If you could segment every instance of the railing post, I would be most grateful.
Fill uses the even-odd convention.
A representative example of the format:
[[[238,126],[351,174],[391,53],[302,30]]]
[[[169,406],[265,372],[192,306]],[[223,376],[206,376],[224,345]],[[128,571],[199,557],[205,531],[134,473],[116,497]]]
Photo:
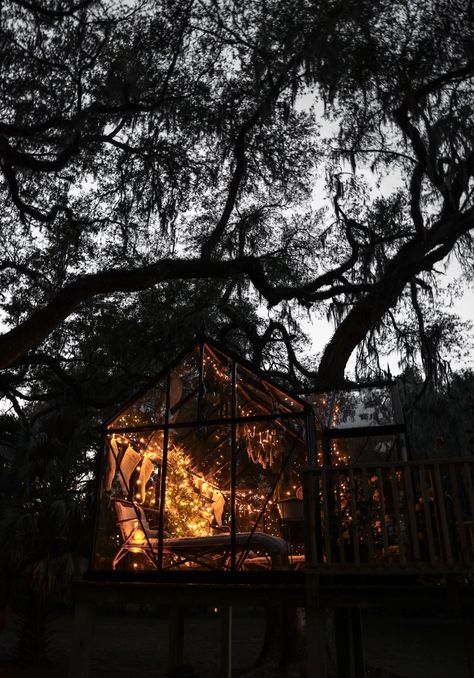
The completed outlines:
[[[327,678],[328,674],[327,651],[327,644],[326,640],[327,632],[326,626],[327,622],[326,617],[326,611],[324,608],[308,606],[305,611],[306,658],[306,678]]]
[[[231,678],[232,672],[232,606],[227,606],[222,608],[221,612],[220,629],[220,646],[219,669],[219,678]]]
[[[310,467],[316,467],[317,463],[317,439],[314,418],[311,409],[306,414],[306,435],[307,439],[308,459],[308,463]]]
[[[321,530],[321,522],[319,492],[319,482],[316,475],[316,470],[310,468],[303,471],[303,485],[305,544],[305,552],[307,561],[306,566],[316,567],[320,559]]]
[[[185,608],[181,605],[173,605],[170,609],[169,621],[168,630],[169,628],[168,643],[168,673],[171,674],[179,668],[183,664],[184,634]]]
[[[381,462],[374,465],[359,465],[348,467],[324,465],[306,470],[304,474],[306,548],[308,566],[335,573],[342,568],[347,572],[354,566],[353,570],[380,568],[416,573],[472,572],[474,563],[474,503],[473,480],[474,460],[454,459],[430,461],[425,459],[418,462]],[[338,490],[342,479],[347,486],[342,505]]]
[[[440,548],[440,556],[445,558],[448,566],[453,566],[453,558],[451,546],[450,534],[448,526],[447,513],[447,507],[446,503],[447,497],[441,476],[439,463],[435,462],[434,465],[434,479],[435,497],[437,500],[437,516],[439,525],[437,529],[441,545],[442,542],[442,548]]]
[[[394,413],[395,423],[405,425],[405,420],[400,397],[399,387],[396,379],[390,387],[391,392],[393,411]],[[408,461],[408,456],[407,443],[405,434],[401,433],[399,434],[400,448],[400,455],[401,461]]]

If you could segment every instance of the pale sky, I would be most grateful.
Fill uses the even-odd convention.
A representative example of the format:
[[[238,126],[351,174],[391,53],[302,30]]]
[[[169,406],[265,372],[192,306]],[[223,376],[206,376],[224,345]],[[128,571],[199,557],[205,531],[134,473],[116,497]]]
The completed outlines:
[[[321,353],[332,335],[334,328],[332,324],[318,317],[316,313],[310,312],[308,319],[302,318],[302,326],[313,344],[308,348],[307,355]],[[462,320],[472,322],[474,327],[474,283],[463,282],[461,295],[453,301],[452,311],[458,315]],[[401,174],[395,173],[382,179],[379,188],[375,184],[374,175],[368,170],[362,172],[363,176],[372,187],[372,195],[387,195],[402,184]],[[314,94],[302,96],[297,103],[297,108],[303,110],[313,106],[317,116],[321,121],[324,113],[322,101],[317,99]],[[461,278],[461,270],[459,264],[453,256],[446,268],[446,281],[447,285]],[[324,182],[322,178],[317,178],[313,193],[315,209],[325,204],[321,197],[324,193]],[[337,123],[324,121],[320,130],[322,138],[329,139],[337,134]],[[393,354],[381,364],[388,363],[392,374],[396,376],[400,371],[397,354]],[[453,369],[464,369],[474,366],[474,346],[470,351],[471,358],[469,363],[452,364]],[[354,363],[352,359],[349,363],[347,372],[350,377]],[[340,168],[350,172],[352,168],[348,165]],[[443,269],[443,262],[437,266],[438,271]],[[472,342],[472,335],[468,338]]]

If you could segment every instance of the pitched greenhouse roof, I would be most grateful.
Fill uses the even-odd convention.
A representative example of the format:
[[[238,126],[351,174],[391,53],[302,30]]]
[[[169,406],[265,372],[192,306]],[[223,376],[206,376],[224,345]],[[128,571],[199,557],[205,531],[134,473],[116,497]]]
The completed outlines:
[[[115,429],[165,425],[165,417],[167,405],[170,413],[168,424],[175,425],[197,423],[207,421],[231,419],[234,413],[236,418],[289,416],[307,411],[312,407],[307,401],[275,384],[260,370],[218,342],[204,337],[173,360],[153,379],[105,422],[105,427]],[[235,371],[235,395],[233,396],[234,367]]]

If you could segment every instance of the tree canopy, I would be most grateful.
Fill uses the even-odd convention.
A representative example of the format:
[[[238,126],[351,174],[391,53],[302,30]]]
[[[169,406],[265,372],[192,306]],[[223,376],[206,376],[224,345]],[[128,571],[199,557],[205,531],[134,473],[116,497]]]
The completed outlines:
[[[158,2],[66,2],[10,0],[2,5],[0,90],[1,94],[0,145],[3,253],[0,263],[4,332],[0,337],[0,363],[5,394],[19,411],[18,393],[31,397],[39,366],[77,392],[77,371],[94,362],[109,380],[113,370],[148,372],[205,319],[213,332],[240,344],[255,362],[264,364],[283,378],[327,386],[342,382],[347,361],[356,347],[365,365],[384,343],[414,350],[410,325],[417,325],[416,342],[426,373],[434,374],[437,352],[432,339],[444,324],[426,315],[427,301],[436,289],[437,265],[453,252],[471,275],[474,156],[472,118],[474,61],[471,7],[463,2],[409,0],[362,2],[304,0],[243,3],[239,0]],[[302,365],[298,358],[298,314],[309,307],[335,320],[335,330],[318,363]],[[396,186],[383,196],[372,188],[387,177],[396,177]],[[267,322],[259,310],[266,305],[271,311]]]
[[[347,361],[356,349],[359,375],[379,374],[381,351],[397,349],[412,371],[420,361],[426,379],[439,382],[448,368],[447,355],[465,339],[467,328],[439,305],[439,289],[446,260],[456,257],[467,280],[473,274],[474,104],[474,41],[472,4],[459,0],[26,0],[5,0],[0,7],[0,281],[1,285],[0,388],[3,400],[0,415],[0,582],[25,575],[29,587],[42,592],[61,577],[52,568],[63,556],[84,554],[84,528],[96,437],[94,425],[191,340],[202,326],[293,387],[333,387],[344,383]],[[300,320],[308,309],[334,321],[334,333],[318,358],[302,360],[306,340]],[[455,382],[455,406],[450,406],[449,426],[471,427],[471,374]],[[437,426],[416,444],[447,450],[446,427]],[[446,411],[447,393],[428,393],[434,412]],[[420,390],[409,381],[406,398],[419,399]],[[426,415],[413,410],[415,425]],[[68,559],[68,577],[78,564]]]

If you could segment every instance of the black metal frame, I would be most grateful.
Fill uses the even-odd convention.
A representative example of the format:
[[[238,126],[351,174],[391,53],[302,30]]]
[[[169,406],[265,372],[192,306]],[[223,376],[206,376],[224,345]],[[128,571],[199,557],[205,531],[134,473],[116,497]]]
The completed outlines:
[[[324,465],[331,466],[332,461],[331,458],[330,446],[331,440],[338,439],[365,438],[372,438],[380,436],[394,436],[398,451],[400,451],[401,445],[400,436],[406,437],[406,425],[404,421],[391,424],[373,425],[367,426],[341,427],[324,425],[319,419],[321,427],[319,434],[322,444]],[[383,379],[370,382],[356,383],[352,383],[331,389],[326,388],[304,389],[301,395],[330,394],[337,394],[338,392],[359,391],[365,391],[376,388],[393,387],[397,382],[393,379]],[[393,396],[391,392],[390,396],[393,404]]]
[[[104,436],[112,433],[121,434],[164,430],[159,512],[157,574],[161,580],[167,575],[188,577],[189,573],[163,570],[163,558],[164,509],[166,486],[166,473],[169,433],[170,429],[188,429],[204,426],[229,426],[231,434],[231,569],[225,574],[240,577],[245,573],[239,571],[236,555],[236,515],[235,511],[237,458],[236,453],[237,426],[244,423],[301,420],[305,433],[308,465],[317,466],[317,444],[319,439],[323,447],[324,466],[331,466],[330,440],[337,438],[372,437],[392,435],[397,439],[406,432],[405,425],[400,423],[375,426],[347,427],[343,428],[323,426],[315,414],[313,406],[300,396],[272,382],[264,372],[222,344],[203,335],[199,340],[182,352],[132,397],[115,413],[104,422],[100,428]],[[283,412],[243,416],[237,414],[237,366],[240,366],[301,407],[301,412]],[[204,392],[204,358],[206,345],[213,354],[215,350],[226,358],[231,369],[232,389],[231,416],[203,420],[202,407]],[[196,418],[190,421],[170,422],[170,373],[192,352],[198,353],[198,377]],[[109,427],[113,422],[150,389],[157,385],[166,376],[166,400],[164,422],[159,424],[147,424],[130,427]],[[94,498],[95,516],[94,532],[91,548],[91,563],[94,563],[98,528],[98,511],[105,456],[103,452],[97,461],[97,479]],[[336,389],[312,390],[311,393],[327,393],[342,390],[365,390],[376,387],[393,386],[393,381],[386,381],[351,385]],[[89,575],[107,578],[112,572],[96,570]],[[113,578],[120,578],[122,573],[113,572]],[[193,572],[193,577],[200,576],[199,572]]]
[[[163,430],[164,434],[159,513],[157,571],[161,580],[169,573],[163,569],[163,548],[164,514],[169,431],[173,429],[196,428],[203,426],[230,426],[231,432],[231,576],[246,574],[237,570],[238,566],[236,555],[236,471],[237,467],[236,438],[238,424],[255,422],[297,420],[302,422],[306,443],[308,463],[313,463],[316,458],[316,436],[311,405],[297,395],[292,393],[269,380],[265,373],[218,342],[203,336],[200,341],[181,353],[121,407],[120,410],[107,419],[100,428],[104,435]],[[206,345],[222,354],[229,360],[232,372],[232,393],[231,416],[203,420],[202,415],[202,403],[204,391],[204,357]],[[302,407],[300,412],[283,412],[246,416],[237,416],[237,369],[238,365],[247,370],[275,390]],[[177,422],[170,422],[170,374],[186,357],[195,350],[199,350],[199,371],[197,415],[195,421]],[[166,402],[164,423],[143,425],[128,427],[109,427],[113,422],[150,389],[157,385],[166,375]],[[94,534],[92,543],[91,564],[94,563],[98,528],[98,512],[105,454],[102,454],[97,467],[99,477],[96,485]],[[91,579],[97,574],[100,579],[106,576],[104,570],[96,570],[92,567],[88,575]],[[173,577],[180,575],[187,579],[188,572],[179,573],[173,570]],[[121,573],[113,572],[113,578],[120,578]],[[134,577],[139,578],[145,573],[137,572]]]
[[[207,344],[222,353],[231,360],[248,370],[269,384],[273,387],[299,403],[305,409],[312,407],[303,399],[298,395],[273,383],[268,377],[262,369],[256,367],[249,361],[219,342],[204,335],[203,334],[199,341],[192,344],[191,346],[180,352],[178,356],[165,366],[162,370],[126,401],[122,407],[102,423],[100,427],[102,431],[106,430],[110,423],[128,409],[131,405],[164,377],[198,346],[200,348]]]

